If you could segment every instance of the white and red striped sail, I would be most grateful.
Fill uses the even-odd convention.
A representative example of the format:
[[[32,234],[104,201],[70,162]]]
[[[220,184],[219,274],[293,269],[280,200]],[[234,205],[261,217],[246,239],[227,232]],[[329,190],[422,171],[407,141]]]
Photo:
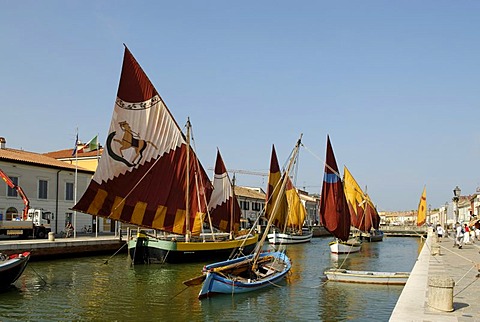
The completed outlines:
[[[240,225],[241,211],[237,199],[234,193],[233,187],[228,175],[224,162],[219,151],[217,151],[216,163],[214,172],[213,189],[214,187],[208,206],[213,226],[223,231],[237,233]]]
[[[101,158],[96,172],[85,193],[73,208],[79,211],[145,227],[181,234],[186,233],[188,227],[192,234],[200,233],[207,203],[212,189],[209,179],[193,151],[188,147],[187,140],[155,88],[126,46],[117,96],[104,153]],[[186,188],[189,187],[189,204],[188,223],[186,219]],[[187,177],[187,168],[190,169]]]

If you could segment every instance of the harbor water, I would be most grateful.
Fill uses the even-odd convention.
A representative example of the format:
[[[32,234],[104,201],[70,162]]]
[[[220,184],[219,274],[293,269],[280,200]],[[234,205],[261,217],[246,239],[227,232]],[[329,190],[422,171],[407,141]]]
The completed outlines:
[[[124,252],[113,257],[105,256],[30,262],[25,272],[12,288],[0,294],[0,321],[374,321],[388,321],[404,286],[370,285],[326,282],[323,273],[326,268],[337,267],[358,270],[397,271],[411,271],[422,246],[422,239],[413,237],[385,237],[383,242],[363,244],[361,252],[348,255],[331,255],[328,246],[331,237],[314,238],[311,243],[289,246],[286,251],[292,261],[292,270],[287,279],[279,284],[257,292],[233,295],[224,295],[202,300],[197,299],[200,286],[185,287],[181,282],[201,274],[204,263],[185,264],[143,265],[132,266]]]

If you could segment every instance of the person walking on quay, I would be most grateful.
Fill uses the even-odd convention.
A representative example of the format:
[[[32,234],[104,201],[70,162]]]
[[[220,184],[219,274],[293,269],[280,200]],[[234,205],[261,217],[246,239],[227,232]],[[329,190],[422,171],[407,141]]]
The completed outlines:
[[[465,222],[463,229],[464,237],[463,243],[466,244],[470,244],[470,231],[468,226]]]
[[[464,235],[462,226],[457,222],[455,226],[455,230],[454,247],[458,245],[458,248],[461,249],[463,245],[463,235]]]
[[[440,243],[443,237],[444,231],[442,226],[441,225],[437,225],[436,229],[437,233],[438,240]]]

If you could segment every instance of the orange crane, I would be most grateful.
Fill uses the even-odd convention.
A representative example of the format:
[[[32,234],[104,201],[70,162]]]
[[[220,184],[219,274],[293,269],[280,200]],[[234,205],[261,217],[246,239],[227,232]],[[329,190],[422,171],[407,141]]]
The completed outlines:
[[[6,183],[11,189],[15,189],[21,197],[23,201],[25,206],[23,210],[22,216],[22,220],[26,220],[28,216],[28,211],[30,207],[30,203],[22,188],[13,182],[10,177],[6,174],[0,169],[0,176]]]

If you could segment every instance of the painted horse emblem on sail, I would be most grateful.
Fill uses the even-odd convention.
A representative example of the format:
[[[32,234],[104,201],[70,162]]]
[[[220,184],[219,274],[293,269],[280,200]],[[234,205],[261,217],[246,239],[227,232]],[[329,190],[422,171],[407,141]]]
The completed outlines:
[[[110,156],[115,160],[122,162],[128,166],[132,167],[140,163],[143,157],[143,153],[149,144],[153,146],[156,149],[158,149],[156,145],[150,141],[141,138],[137,132],[133,131],[129,124],[125,121],[119,122],[120,127],[124,133],[121,139],[115,139],[116,131],[110,133],[107,139],[107,150]],[[134,153],[133,158],[129,158],[132,160],[127,160],[124,155],[124,151],[129,149],[133,149]],[[116,142],[120,144],[120,148],[119,149],[120,155],[115,153],[112,148],[112,142]]]

